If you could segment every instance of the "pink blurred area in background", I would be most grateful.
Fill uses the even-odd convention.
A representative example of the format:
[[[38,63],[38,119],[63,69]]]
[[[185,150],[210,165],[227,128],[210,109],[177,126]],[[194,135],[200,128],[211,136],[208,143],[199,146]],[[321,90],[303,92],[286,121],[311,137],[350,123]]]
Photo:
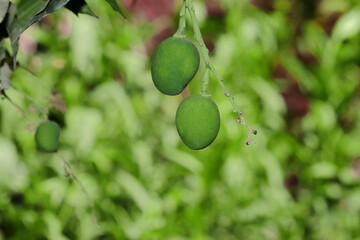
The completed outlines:
[[[290,73],[282,64],[276,64],[273,70],[272,77],[276,79],[281,80],[285,84],[285,88],[282,92],[283,97],[287,108],[287,112],[290,117],[294,118],[301,118],[305,116],[308,112],[310,108],[310,100],[308,96],[301,91],[299,83],[297,78]]]
[[[67,15],[63,15],[59,23],[58,24],[57,29],[61,38],[66,39],[70,37],[72,28],[71,22],[71,18]]]
[[[147,20],[152,21],[153,21],[160,17],[165,16],[173,16],[175,11],[175,3],[178,1],[172,0],[123,0],[123,3],[126,9],[127,8],[132,14],[132,15],[138,18],[142,15],[146,17]]]
[[[172,36],[176,30],[176,26],[174,26],[174,17],[179,11],[179,9],[182,3],[182,0],[124,0],[123,3],[124,7],[129,11],[132,17],[141,22],[151,22],[155,27],[155,31],[153,36],[147,41],[146,46],[146,50],[148,55],[152,55],[157,46],[165,39]],[[221,6],[220,2],[217,0],[206,0],[205,3],[206,10],[209,17],[222,17],[227,13]],[[215,47],[215,43],[213,39],[209,37],[204,36],[207,46],[209,45],[210,54],[212,53]]]
[[[209,17],[223,17],[226,13],[226,11],[221,6],[220,2],[217,0],[206,0],[205,3],[206,10]]]
[[[35,53],[37,49],[37,44],[35,40],[31,37],[24,35],[22,35],[19,39],[19,44],[21,51],[25,53],[27,55],[31,55]]]
[[[147,55],[151,56],[154,51],[160,42],[174,34],[173,18],[177,11],[177,6],[178,1],[174,0],[123,0],[122,2],[124,6],[130,14],[135,21],[144,22],[151,22],[155,29],[152,37],[146,41],[146,49]]]

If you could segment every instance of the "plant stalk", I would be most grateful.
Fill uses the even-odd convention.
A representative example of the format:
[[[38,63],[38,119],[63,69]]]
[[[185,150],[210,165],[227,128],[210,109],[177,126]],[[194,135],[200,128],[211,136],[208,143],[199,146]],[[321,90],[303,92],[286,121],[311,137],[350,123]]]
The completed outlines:
[[[58,151],[57,154],[63,162],[64,166],[65,174],[67,176],[69,176],[78,183],[79,187],[81,188],[85,195],[90,205],[90,206],[94,220],[94,222],[97,224],[95,225],[99,225],[99,223],[95,212],[95,208],[92,200],[91,199],[89,194],[86,189],[82,183],[77,177],[70,165],[65,159]]]
[[[186,2],[184,0],[184,4],[182,6],[179,16],[180,16],[179,21],[179,26],[177,32],[173,35],[176,37],[182,37],[182,38],[186,37],[185,30],[186,32],[186,9],[188,6]]]
[[[230,93],[223,82],[223,78],[219,75],[212,63],[209,56],[209,51],[206,46],[204,42],[196,16],[195,9],[193,5],[192,0],[184,0],[184,4],[186,9],[187,9],[190,16],[191,21],[194,32],[195,39],[200,47],[200,51],[205,61],[206,69],[204,78],[206,77],[207,71],[211,71],[221,88],[223,93],[228,99],[233,107],[233,111],[238,115],[237,121],[247,128],[248,138],[245,145],[249,145],[253,142],[256,143],[252,136],[256,130],[252,130],[247,124],[244,117],[242,112],[235,102],[234,97]],[[207,90],[209,82],[208,80],[203,82],[201,93],[207,93]]]

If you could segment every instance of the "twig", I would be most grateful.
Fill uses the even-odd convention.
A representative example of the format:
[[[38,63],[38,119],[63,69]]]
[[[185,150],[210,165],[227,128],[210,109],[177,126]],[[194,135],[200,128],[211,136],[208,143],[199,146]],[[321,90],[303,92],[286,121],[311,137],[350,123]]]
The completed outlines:
[[[179,26],[177,32],[173,35],[176,37],[185,37],[186,23],[186,9],[188,6],[186,2],[182,5],[182,7],[179,15],[180,17],[179,22]]]
[[[209,92],[208,94],[208,89],[210,77],[210,70],[209,65],[207,65],[205,71],[203,78],[203,82],[201,88],[200,94],[204,96],[210,96]]]
[[[26,113],[22,108],[18,105],[6,94],[4,90],[1,90],[0,94],[4,96],[18,111],[22,113],[25,118],[31,123],[36,125],[36,124]]]
[[[32,97],[20,90],[16,87],[13,84],[12,88],[17,91],[25,98],[33,104],[37,110],[41,112],[43,114],[47,116],[47,112],[41,107],[39,103],[35,101]]]
[[[242,112],[237,105],[233,97],[228,90],[223,82],[223,78],[219,75],[212,63],[209,56],[209,51],[206,46],[203,40],[202,36],[197,19],[195,13],[195,9],[193,5],[192,0],[184,0],[184,4],[190,16],[195,38],[200,47],[200,51],[205,61],[206,69],[205,76],[209,70],[210,70],[216,79],[222,90],[223,94],[227,97],[231,104],[234,112],[238,115],[237,121],[246,127],[248,135],[247,142],[246,140],[246,145],[250,145],[252,142],[256,143],[252,136],[252,134],[256,135],[257,131],[250,128],[247,124],[244,117]],[[208,82],[205,78],[205,81],[203,81],[202,92],[203,93],[207,92]]]
[[[92,200],[91,199],[89,194],[84,186],[81,182],[77,177],[72,169],[70,165],[65,159],[59,152],[55,153],[61,158],[64,164],[65,175],[68,176],[69,176],[75,180],[78,184],[86,196],[87,199],[90,205],[93,217],[96,224],[97,225],[99,225],[98,219],[95,212],[95,208]]]

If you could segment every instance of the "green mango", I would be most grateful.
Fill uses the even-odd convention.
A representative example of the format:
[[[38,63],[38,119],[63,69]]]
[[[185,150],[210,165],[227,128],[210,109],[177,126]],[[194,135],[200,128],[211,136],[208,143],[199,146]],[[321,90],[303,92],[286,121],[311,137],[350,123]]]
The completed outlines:
[[[177,130],[181,138],[185,145],[191,149],[195,150],[202,149],[210,145],[215,139],[219,131],[220,125],[220,116],[218,108],[214,101],[209,97],[204,96],[200,95],[193,95],[185,98],[177,109],[175,121]]]
[[[177,37],[170,37],[161,42],[157,48],[152,58],[151,71],[153,82],[159,91],[167,95],[177,95],[183,91],[183,90],[193,78],[197,72],[200,62],[200,55],[195,45],[190,41],[186,39]]]
[[[37,127],[35,135],[35,139],[37,148],[39,151],[51,153],[57,151],[59,145],[60,129],[59,125],[55,122],[49,121],[47,121],[42,123]]]

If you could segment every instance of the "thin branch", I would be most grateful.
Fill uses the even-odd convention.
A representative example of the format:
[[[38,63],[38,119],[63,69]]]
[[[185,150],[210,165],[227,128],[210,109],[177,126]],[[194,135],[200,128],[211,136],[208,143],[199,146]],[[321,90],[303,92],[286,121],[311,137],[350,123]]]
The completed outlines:
[[[179,16],[180,16],[179,21],[179,26],[177,32],[173,35],[176,37],[185,37],[186,23],[186,9],[188,6],[186,2],[184,0],[184,4],[182,6]]]
[[[193,5],[192,0],[185,0],[184,6],[186,4],[188,12],[190,16],[192,25],[193,27],[195,40],[196,40],[200,47],[200,51],[205,61],[208,70],[208,67],[215,77],[222,90],[223,94],[227,97],[231,104],[235,113],[239,115],[237,121],[246,127],[248,135],[247,142],[246,140],[246,145],[250,145],[252,142],[256,143],[252,136],[252,134],[256,135],[257,131],[250,128],[247,124],[244,117],[242,112],[235,102],[234,97],[230,93],[223,82],[223,78],[219,75],[212,63],[209,56],[209,51],[204,43],[203,39],[197,19],[195,13],[195,9]],[[203,81],[202,89],[208,89],[208,81]]]
[[[209,92],[208,94],[208,89],[210,77],[210,69],[208,65],[207,64],[203,78],[203,82],[201,87],[201,91],[200,94],[206,96],[210,96]]]
[[[41,107],[39,103],[35,101],[32,97],[20,90],[16,87],[13,84],[12,89],[13,89],[17,91],[25,98],[33,104],[37,110],[41,112],[42,114],[47,116],[47,112]]]
[[[86,196],[87,199],[90,205],[93,217],[96,224],[96,225],[100,225],[99,224],[97,217],[95,213],[95,208],[92,200],[91,199],[89,194],[84,186],[81,182],[77,177],[72,169],[70,165],[65,159],[59,152],[55,153],[61,158],[64,164],[65,175],[68,176],[69,176],[76,181]]]
[[[1,94],[16,108],[19,112],[21,112],[24,117],[31,123],[36,125],[36,124],[27,114],[21,107],[17,104],[6,94],[4,90],[1,90]]]

